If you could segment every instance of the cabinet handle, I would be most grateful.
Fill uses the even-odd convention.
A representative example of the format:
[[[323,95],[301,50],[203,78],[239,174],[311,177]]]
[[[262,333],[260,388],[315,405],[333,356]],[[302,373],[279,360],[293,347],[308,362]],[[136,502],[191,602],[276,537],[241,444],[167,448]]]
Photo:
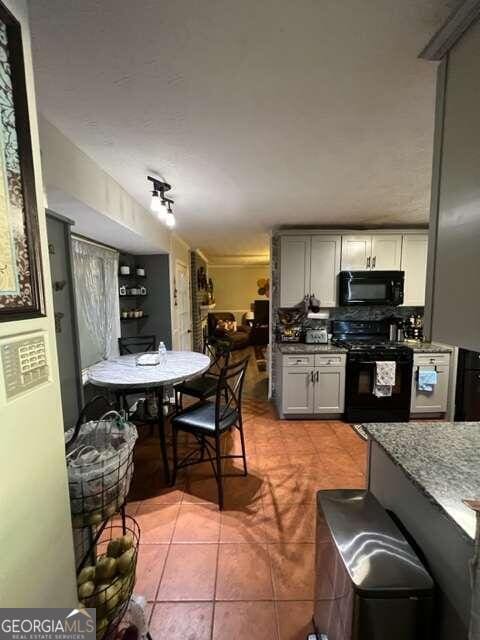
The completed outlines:
[[[366,266],[368,270],[370,268],[370,264],[371,258],[369,257],[367,258],[367,262]]]
[[[311,382],[314,383],[314,372],[312,369],[310,376]]]
[[[319,382],[319,372],[317,369],[316,374],[316,382]]]
[[[374,256],[372,262],[372,268],[375,269],[376,265],[376,256]]]

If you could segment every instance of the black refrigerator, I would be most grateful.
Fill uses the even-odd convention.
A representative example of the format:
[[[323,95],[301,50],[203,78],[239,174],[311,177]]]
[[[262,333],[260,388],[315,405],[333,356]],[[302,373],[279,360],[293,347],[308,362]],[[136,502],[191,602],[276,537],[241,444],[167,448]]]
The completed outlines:
[[[463,349],[459,349],[459,354],[457,374],[456,399],[455,420],[460,421],[476,421],[480,420],[480,353]]]

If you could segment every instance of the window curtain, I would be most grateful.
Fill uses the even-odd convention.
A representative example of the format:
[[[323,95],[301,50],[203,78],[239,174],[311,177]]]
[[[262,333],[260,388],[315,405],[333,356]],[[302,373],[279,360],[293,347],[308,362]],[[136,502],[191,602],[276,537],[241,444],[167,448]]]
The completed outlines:
[[[74,237],[72,241],[73,266],[78,319],[80,352],[82,369],[85,369],[95,363],[118,355],[118,338],[120,334],[120,314],[118,292],[118,281],[119,255],[117,251]]]

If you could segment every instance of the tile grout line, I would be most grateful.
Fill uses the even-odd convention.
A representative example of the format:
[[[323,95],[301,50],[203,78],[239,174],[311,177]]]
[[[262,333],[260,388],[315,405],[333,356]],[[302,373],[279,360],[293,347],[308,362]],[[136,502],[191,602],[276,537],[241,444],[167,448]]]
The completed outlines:
[[[211,623],[210,640],[213,640],[214,628],[215,619],[216,603],[216,592],[218,576],[219,561],[220,547],[220,541],[217,547],[217,551],[215,573],[214,588],[213,593],[212,614]],[[220,535],[221,531],[219,528],[219,542],[220,540]],[[220,521],[220,528],[221,526],[221,519]]]
[[[267,553],[269,558],[270,576],[272,591],[273,601],[275,620],[275,625],[276,629],[277,639],[280,640],[280,631],[278,614],[278,610],[276,594],[274,575],[273,569],[272,556],[270,550],[270,543],[267,542],[266,545]]]
[[[178,517],[180,510],[180,505],[178,505],[177,513],[175,519],[175,523],[171,533],[170,538],[168,545],[168,550],[165,559],[160,578],[157,587],[155,595],[155,607],[158,600],[158,596],[162,580],[165,573],[166,568],[168,560],[171,550],[173,535],[174,530],[175,530]]]

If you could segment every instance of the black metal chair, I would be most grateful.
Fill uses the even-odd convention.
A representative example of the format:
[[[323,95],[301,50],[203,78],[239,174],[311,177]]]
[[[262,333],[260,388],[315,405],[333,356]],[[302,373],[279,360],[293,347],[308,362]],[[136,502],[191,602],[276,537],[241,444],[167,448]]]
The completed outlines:
[[[219,507],[222,511],[224,503],[223,478],[239,474],[223,473],[222,468],[222,461],[226,459],[242,458],[244,470],[242,475],[246,476],[248,472],[247,467],[241,403],[244,380],[249,358],[248,357],[238,362],[224,366],[217,380],[216,396],[214,402],[208,400],[202,401],[191,408],[182,411],[172,419],[174,470],[173,468],[172,487],[175,483],[178,470],[205,461],[205,453],[211,465],[217,482],[218,491]],[[232,427],[236,427],[240,433],[242,454],[222,454],[221,447],[222,436]],[[193,435],[199,446],[179,462],[178,457],[178,434],[181,430]]]
[[[206,338],[204,345],[204,353],[210,357],[211,361],[209,369],[201,375],[187,381],[181,383],[175,386],[176,402],[177,412],[183,409],[183,394],[197,399],[203,401],[215,395],[217,389],[219,376],[224,367],[228,365],[232,347],[231,341],[214,338]]]
[[[124,337],[118,338],[118,342],[120,355],[124,355],[154,351],[156,348],[156,335],[147,335],[143,336]]]
[[[107,413],[115,409],[114,405],[110,401],[106,396],[101,395],[97,395],[84,406],[79,415],[71,438],[66,444],[67,453],[75,441],[77,437],[82,424],[94,420],[98,420]]]
[[[155,335],[124,337],[118,338],[119,352],[121,356],[155,351],[157,340]],[[138,403],[139,400],[144,400],[146,391],[137,389],[128,390],[128,389],[117,395],[117,400],[120,406],[130,415],[130,408],[128,400],[128,396],[133,396],[133,404]],[[141,423],[148,421],[146,420],[140,420]]]

